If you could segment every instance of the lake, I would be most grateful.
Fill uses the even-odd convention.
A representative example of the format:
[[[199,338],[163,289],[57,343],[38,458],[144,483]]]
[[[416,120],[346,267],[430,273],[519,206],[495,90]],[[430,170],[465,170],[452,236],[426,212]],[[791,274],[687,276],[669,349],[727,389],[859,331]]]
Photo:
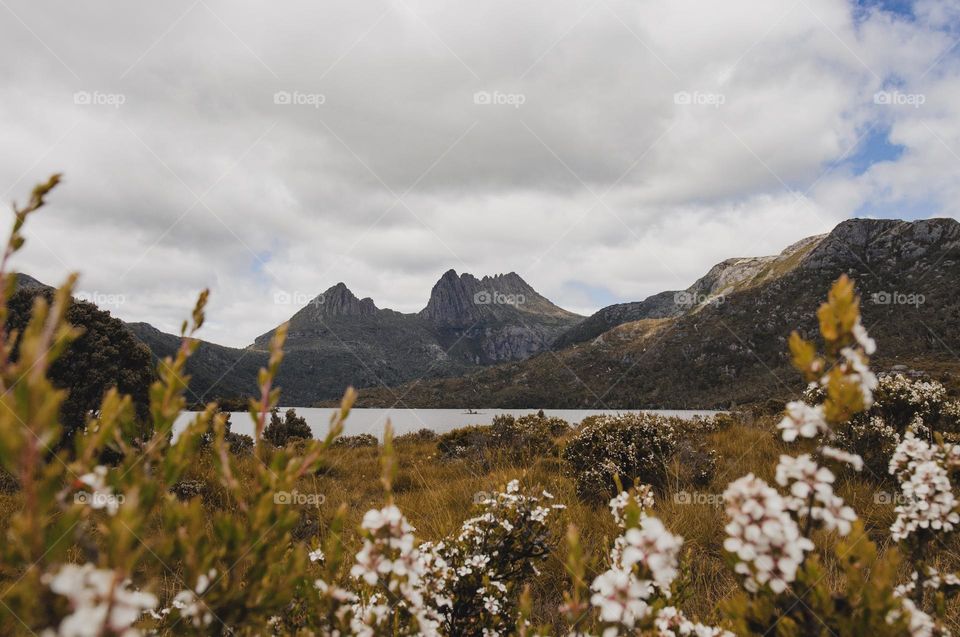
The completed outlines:
[[[535,413],[538,410],[512,409],[481,409],[475,414],[467,414],[465,410],[447,409],[358,408],[352,410],[345,424],[344,435],[372,434],[382,439],[385,424],[389,419],[396,435],[410,432],[425,428],[441,433],[469,425],[490,425],[495,415],[510,414],[516,416]],[[544,414],[549,417],[559,417],[574,425],[591,415],[646,412],[689,419],[695,416],[710,416],[720,412],[707,410],[626,410],[544,409]],[[335,408],[296,408],[297,414],[305,418],[316,438],[326,437],[331,416],[339,410]],[[253,435],[253,424],[247,412],[234,412],[231,418],[232,432]],[[174,427],[174,435],[182,431],[194,416],[193,412],[186,412],[179,417]]]

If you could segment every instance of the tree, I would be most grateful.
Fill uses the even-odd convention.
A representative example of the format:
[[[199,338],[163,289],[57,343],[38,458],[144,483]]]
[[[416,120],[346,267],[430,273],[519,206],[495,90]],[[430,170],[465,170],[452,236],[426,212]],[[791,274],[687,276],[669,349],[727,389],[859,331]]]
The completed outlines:
[[[84,426],[90,413],[96,414],[106,391],[114,387],[122,394],[129,394],[133,400],[139,425],[137,437],[145,440],[150,434],[148,389],[155,377],[149,349],[136,338],[119,319],[114,318],[90,303],[75,300],[66,311],[66,321],[84,331],[51,366],[49,377],[54,386],[70,392],[61,407],[61,423],[64,429],[61,445],[69,444],[75,432]],[[27,324],[36,298],[41,295],[49,301],[53,299],[53,289],[45,287],[22,287],[10,298],[6,329],[21,331]],[[19,338],[12,355],[15,361],[19,354]]]

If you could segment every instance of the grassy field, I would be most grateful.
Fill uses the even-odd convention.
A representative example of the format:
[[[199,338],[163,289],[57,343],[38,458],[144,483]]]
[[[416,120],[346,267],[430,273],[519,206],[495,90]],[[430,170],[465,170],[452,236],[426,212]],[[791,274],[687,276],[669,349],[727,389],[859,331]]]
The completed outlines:
[[[436,441],[400,440],[396,446],[397,476],[394,485],[395,501],[416,528],[417,540],[439,540],[458,531],[463,520],[470,517],[474,500],[518,477],[524,487],[549,490],[566,508],[553,522],[553,550],[541,569],[541,575],[530,582],[536,620],[559,628],[562,593],[570,588],[564,538],[568,524],[580,530],[582,545],[591,562],[587,580],[606,567],[606,557],[612,541],[619,533],[606,506],[582,503],[558,454],[500,454],[490,450],[474,460],[443,460],[439,455]],[[727,564],[722,547],[726,520],[722,504],[722,491],[730,481],[751,472],[772,483],[774,467],[781,453],[797,454],[799,447],[781,442],[774,432],[776,416],[735,421],[713,432],[685,432],[688,441],[717,451],[717,470],[708,485],[696,487],[689,482],[689,469],[677,458],[667,461],[668,486],[658,491],[656,513],[671,531],[685,537],[683,563],[688,567],[691,586],[679,605],[692,616],[708,622],[717,620],[716,604],[737,589],[733,574]],[[357,528],[365,511],[383,505],[385,495],[380,482],[379,449],[375,447],[331,448],[320,474],[302,478],[296,487],[302,501],[312,494],[311,504],[299,506],[301,521],[293,535],[313,548],[323,539],[338,508],[347,507],[347,521],[344,540],[349,552],[361,545]],[[855,475],[841,477],[837,491],[860,515],[872,539],[885,551],[889,543],[887,529],[894,518],[893,505],[884,494],[892,488]],[[187,480],[195,480],[205,508],[228,509],[234,505],[214,477],[212,458],[207,455],[191,470]],[[952,571],[960,565],[959,544],[955,537],[949,546],[939,547],[946,560],[941,566]],[[257,458],[249,454],[239,460],[239,480],[251,479]],[[821,532],[814,540],[829,547],[837,538]],[[960,628],[960,609],[952,609],[950,619],[953,628]],[[7,495],[2,509],[9,512],[14,495]],[[563,437],[557,441],[557,450],[565,443]],[[828,563],[827,578],[835,574]],[[344,568],[343,581],[349,580]]]

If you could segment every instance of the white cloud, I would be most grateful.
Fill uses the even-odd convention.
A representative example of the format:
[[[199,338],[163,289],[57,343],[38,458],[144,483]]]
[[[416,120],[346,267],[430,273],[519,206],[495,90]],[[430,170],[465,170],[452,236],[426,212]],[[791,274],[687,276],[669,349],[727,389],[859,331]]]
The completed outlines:
[[[28,232],[30,243],[16,266],[52,283],[71,268],[84,271],[83,289],[124,294],[117,315],[174,330],[201,286],[213,288],[208,339],[241,346],[288,317],[292,308],[271,302],[278,289],[315,295],[342,279],[360,296],[372,296],[379,306],[414,312],[424,305],[433,282],[449,267],[478,274],[517,271],[555,302],[581,312],[594,311],[590,289],[629,300],[687,285],[722,258],[773,253],[804,236],[821,232],[858,211],[916,210],[953,215],[960,148],[958,53],[954,48],[958,2],[916,2],[913,19],[834,0],[704,2],[611,0],[533,4],[499,1],[454,4],[432,1],[231,3],[221,0],[134,5],[114,0],[93,3],[8,1],[7,19],[0,21],[0,54],[10,62],[0,69],[0,188],[8,199],[24,196],[33,182],[58,169],[67,181]],[[890,140],[906,148],[896,161],[875,164],[858,177],[844,161],[873,128],[889,130]],[[922,108],[874,105],[878,89],[924,94]],[[274,103],[278,90],[299,95],[299,103]],[[505,103],[476,104],[478,90]],[[78,90],[103,103],[74,103]]]

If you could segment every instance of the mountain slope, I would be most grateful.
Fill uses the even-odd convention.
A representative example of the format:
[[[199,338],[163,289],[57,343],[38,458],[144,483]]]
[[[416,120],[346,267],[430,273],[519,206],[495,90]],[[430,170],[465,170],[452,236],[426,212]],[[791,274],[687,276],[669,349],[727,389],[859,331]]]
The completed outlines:
[[[794,266],[822,240],[825,234],[804,239],[788,247],[778,255],[772,256],[728,259],[716,265],[706,274],[685,290],[660,292],[641,301],[617,304],[603,308],[583,321],[563,333],[554,341],[552,349],[559,350],[594,338],[619,325],[638,320],[676,317],[706,304],[723,302],[725,296],[736,290],[762,284],[787,272]]]
[[[960,224],[950,218],[911,222],[855,219],[841,223],[827,236],[808,239],[784,257],[746,264],[722,264],[711,270],[709,290],[724,289],[724,303],[703,303],[681,315],[642,319],[621,324],[588,341],[519,362],[493,367],[459,378],[400,388],[407,406],[468,407],[726,407],[731,404],[791,395],[801,387],[787,360],[786,339],[793,328],[810,335],[816,333],[815,312],[832,282],[843,272],[853,277],[862,296],[864,323],[879,343],[878,367],[905,364],[954,375],[960,350]],[[379,391],[361,392],[359,406],[374,406],[390,402]]]

